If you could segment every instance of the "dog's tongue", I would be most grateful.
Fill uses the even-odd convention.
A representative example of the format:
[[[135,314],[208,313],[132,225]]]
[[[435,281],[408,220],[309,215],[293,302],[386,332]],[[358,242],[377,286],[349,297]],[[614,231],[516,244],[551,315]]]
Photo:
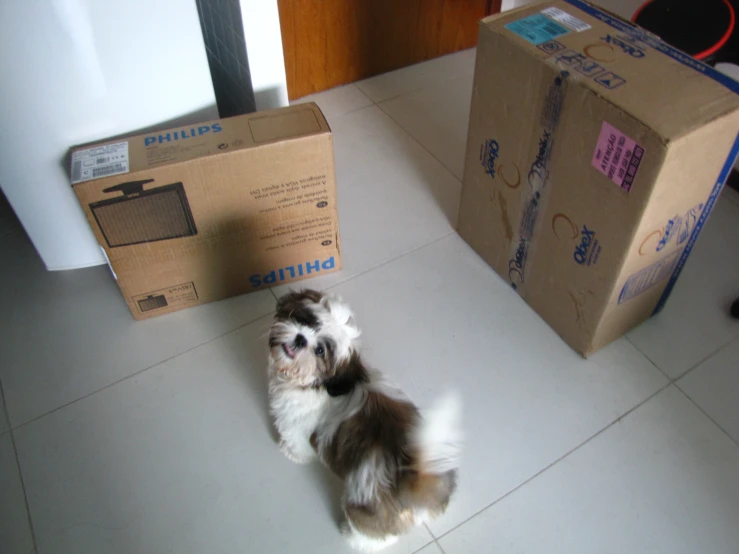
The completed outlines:
[[[283,348],[288,357],[292,359],[295,357],[295,351],[289,345],[285,344],[283,344]]]

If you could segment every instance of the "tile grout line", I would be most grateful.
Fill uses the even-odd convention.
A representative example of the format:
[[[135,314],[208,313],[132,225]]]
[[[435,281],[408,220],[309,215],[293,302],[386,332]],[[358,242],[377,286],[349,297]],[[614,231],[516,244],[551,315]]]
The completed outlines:
[[[8,432],[10,437],[19,480],[20,482],[25,504],[26,518],[31,536],[33,546],[30,552],[38,551],[36,535],[30,511],[29,502],[20,462],[13,429],[10,425],[10,419],[6,401],[5,400],[4,390],[0,381],[0,395],[3,399],[5,415],[10,429]]]
[[[683,395],[705,416],[722,432],[734,443],[739,447],[739,439],[735,438],[726,430],[711,416],[694,400],[676,383],[674,383],[675,388]]]
[[[463,184],[463,179],[461,179],[444,163],[440,160],[402,125],[390,114],[382,108],[381,104],[376,104],[379,109],[409,137],[433,158],[438,163],[457,181],[461,184]]]
[[[270,312],[242,324],[219,335],[171,356],[145,368],[140,369],[133,373],[75,399],[35,417],[14,427],[11,425],[11,430],[18,430],[40,419],[87,398],[102,391],[128,380],[186,354],[192,351],[240,330],[245,327],[268,317],[272,317],[274,311]]]
[[[553,467],[602,434],[648,402],[671,386],[675,386],[672,382],[668,382],[641,402],[636,405],[595,433],[549,464],[524,481],[495,500],[482,508],[447,531],[439,536],[432,534],[437,541],[445,537],[465,524],[514,493]]]
[[[729,340],[723,344],[722,344],[715,350],[701,359],[693,365],[676,377],[674,378],[673,382],[677,383],[676,382],[689,374],[698,368],[706,362],[715,355],[726,348],[730,345],[736,340],[739,339],[739,335],[733,337]]]
[[[346,87],[354,85],[361,94],[367,99],[369,103],[349,110],[334,116],[329,116],[324,113],[324,117],[331,127],[330,119],[337,120],[347,115],[352,114],[371,107],[376,106],[376,103],[357,87],[355,83],[349,83],[351,84],[344,85],[331,89],[310,95],[307,96],[321,95],[325,92],[330,92],[339,88]],[[314,99],[305,102],[304,98],[299,99],[294,105],[291,101],[290,106],[311,102],[318,104],[318,102]],[[323,109],[319,107],[319,108],[323,114]]]
[[[335,287],[348,282],[400,259],[426,247],[430,246],[457,233],[453,230],[446,234],[421,245],[416,246],[377,265],[359,272],[347,278],[337,282],[321,290],[323,291],[327,291]]]
[[[453,230],[428,242],[414,247],[378,264],[378,265],[362,270],[348,277],[319,290],[322,292],[327,291],[335,287],[348,282],[400,259],[421,249],[432,245],[457,233]],[[294,281],[294,282],[278,286],[287,286],[289,287],[294,284],[304,283],[306,280],[301,281]],[[277,299],[277,295],[273,292],[273,296]],[[277,287],[267,289],[272,291]]]
[[[370,105],[376,105],[376,102],[367,94],[361,89],[357,83],[357,82],[353,83],[352,83],[355,87],[360,93],[363,96],[371,103],[364,107],[367,107]]]
[[[696,401],[680,386],[676,379],[674,383],[675,387],[702,413],[724,433],[728,438],[738,446],[739,446],[739,438],[734,437],[720,424]],[[734,339],[721,347],[705,360],[689,370],[678,379],[680,380],[688,374],[696,369],[704,362],[728,348],[733,344],[735,340],[739,341],[739,337],[735,337]]]
[[[370,103],[357,108],[353,108],[349,110],[338,115],[330,116],[323,114],[330,127],[332,124],[331,120],[335,121],[340,119],[348,115],[354,114],[363,110],[374,107],[375,105],[370,99]],[[333,129],[331,131],[333,134]]]
[[[377,102],[372,99],[355,84],[356,88],[366,97],[370,100],[371,104],[366,105],[355,109],[350,110],[334,118],[339,119],[353,113],[372,107],[376,107],[417,144],[425,151],[451,175],[456,180],[461,184],[462,180],[456,176],[456,174],[440,160],[427,148],[421,143],[404,127],[390,114],[382,108],[381,104],[400,97],[405,96],[409,92],[401,93],[394,97]],[[423,90],[429,87],[421,87],[410,92],[417,92]]]
[[[381,104],[391,101],[404,96],[414,94],[430,87],[423,86],[409,91],[403,92],[389,98],[378,101],[376,101],[370,97],[355,83],[355,86],[367,97],[371,100],[373,104],[377,107],[407,135],[452,175],[452,177],[462,184],[462,179],[458,178],[455,173],[440,160],[427,148],[422,144],[402,125],[385,110],[383,108]],[[451,80],[460,79],[465,76],[459,76],[449,79]]]
[[[726,342],[722,344],[712,352],[704,357],[674,378],[669,375],[663,370],[659,366],[656,362],[649,357],[649,355],[641,350],[638,345],[633,342],[629,336],[624,335],[624,338],[641,354],[672,383],[675,383],[692,372],[715,355],[716,354],[723,350],[735,341],[739,339],[739,335],[733,337]]]
[[[431,87],[425,86],[420,86],[389,96],[389,97],[378,100],[371,99],[375,105],[379,107],[381,103],[389,102],[395,100],[404,96],[408,96],[416,94]],[[369,97],[363,90],[362,93]],[[361,89],[357,84],[357,87]]]
[[[674,380],[670,377],[667,373],[661,369],[655,361],[651,359],[649,355],[641,350],[630,338],[628,335],[624,335],[624,337],[629,344],[640,354],[654,367],[658,370],[658,372],[664,376],[670,383]]]
[[[432,540],[423,546],[414,553],[415,554],[422,551],[423,550],[433,543],[436,543],[436,539],[435,537],[428,526],[428,525],[425,521],[423,524],[424,529],[428,532],[430,537],[432,537]]]
[[[32,539],[33,547],[32,551],[38,551],[36,533],[31,515],[27,492],[19,457],[14,434],[14,430],[10,430],[11,441],[14,452],[17,469],[20,482],[25,501],[26,515],[27,520]]]
[[[383,99],[376,101],[363,91],[357,82],[354,83],[360,91],[377,105],[394,100],[407,95],[412,95],[424,90],[432,87],[428,85],[418,86],[393,95]],[[474,80],[474,65],[473,70],[470,75],[465,74],[461,74],[451,77],[442,77],[441,79],[445,81],[451,81],[468,77]],[[393,71],[401,71],[412,65],[405,68],[400,68]],[[363,80],[367,80],[386,74],[382,74]],[[449,55],[453,55],[459,52],[456,52]]]
[[[428,85],[419,86],[377,101],[372,100],[378,105],[395,100],[404,96],[409,96],[414,95],[422,91],[433,88],[433,85]],[[433,84],[437,84],[443,81],[448,82],[459,80],[466,78],[474,81],[475,70],[474,72],[474,64],[472,70],[468,75],[467,73],[461,74],[451,77],[443,77]]]
[[[433,539],[424,544],[418,549],[412,551],[412,554],[417,554],[421,552],[430,546],[430,545],[435,544],[443,554],[445,554],[444,550],[441,548],[433,534],[428,527],[426,523],[423,523],[423,527],[427,530],[432,538]]]
[[[269,312],[246,322],[221,334],[162,360],[152,365],[137,371],[120,379],[46,412],[35,417],[16,426],[12,426],[8,413],[8,421],[11,431],[19,429],[57,411],[73,404],[120,383],[190,352],[194,350],[224,337],[258,321],[267,317],[271,317],[273,312]],[[431,245],[455,234],[455,230],[422,245],[413,248],[375,266],[367,269],[323,289],[325,291],[393,262],[420,249]],[[269,290],[275,300],[277,300],[277,295],[271,287]]]
[[[272,287],[268,289],[272,295],[275,301],[275,302],[279,300],[278,299],[276,294],[274,291],[274,287]]]
[[[3,405],[3,414],[8,426],[8,430],[0,434],[1,436],[12,431],[12,426],[10,422],[10,416],[6,399],[5,400],[4,390],[2,384],[2,380],[0,377],[0,399]]]
[[[436,541],[432,538],[430,541],[424,544],[419,548],[412,551],[411,554],[417,554],[426,548],[430,545]],[[428,529],[424,522],[424,528]],[[433,537],[432,533],[431,536]]]

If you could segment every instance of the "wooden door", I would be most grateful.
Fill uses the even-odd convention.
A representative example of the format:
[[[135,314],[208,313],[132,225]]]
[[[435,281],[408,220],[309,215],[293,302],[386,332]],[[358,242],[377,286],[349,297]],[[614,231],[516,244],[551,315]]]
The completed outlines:
[[[500,11],[501,0],[278,0],[289,97],[294,99],[460,50],[473,47],[477,44],[478,22],[485,16]]]

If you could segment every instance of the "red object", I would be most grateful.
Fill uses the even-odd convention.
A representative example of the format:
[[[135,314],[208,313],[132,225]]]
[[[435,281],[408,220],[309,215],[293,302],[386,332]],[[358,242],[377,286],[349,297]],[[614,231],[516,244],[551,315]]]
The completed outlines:
[[[644,9],[647,6],[653,2],[655,0],[648,0],[641,5],[640,5],[634,13],[631,19],[631,23],[636,23],[636,20],[639,15]]]
[[[724,5],[728,8],[730,18],[728,28],[720,39],[712,46],[698,53],[693,55],[693,57],[699,60],[703,60],[719,51],[728,41],[735,29],[736,18],[734,8],[729,0],[723,0]],[[632,23],[637,23],[637,18],[648,5],[652,4],[656,0],[648,0],[637,9],[631,19]]]

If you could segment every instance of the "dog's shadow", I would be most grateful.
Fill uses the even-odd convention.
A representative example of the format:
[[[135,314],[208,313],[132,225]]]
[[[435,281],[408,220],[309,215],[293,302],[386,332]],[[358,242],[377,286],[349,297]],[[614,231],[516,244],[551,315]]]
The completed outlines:
[[[249,396],[255,403],[259,413],[262,426],[265,432],[271,437],[275,450],[279,450],[279,434],[269,413],[268,396],[267,345],[267,338],[273,315],[269,315],[248,326],[244,330],[244,339],[231,342],[235,351],[231,353],[235,357],[236,365],[240,368],[239,375],[243,381],[243,385],[249,392]],[[341,504],[343,485],[340,479],[318,461],[317,459],[311,463],[303,466],[307,479],[315,479],[319,484],[319,489],[323,494],[324,502],[337,523],[343,519]],[[277,467],[273,471],[279,471]]]
[[[321,486],[321,490],[325,493],[324,499],[328,504],[327,508],[330,510],[334,520],[337,524],[345,518],[341,507],[342,503],[343,484],[339,478],[335,476],[332,472],[317,460],[308,465],[312,474],[316,480],[320,482]]]

